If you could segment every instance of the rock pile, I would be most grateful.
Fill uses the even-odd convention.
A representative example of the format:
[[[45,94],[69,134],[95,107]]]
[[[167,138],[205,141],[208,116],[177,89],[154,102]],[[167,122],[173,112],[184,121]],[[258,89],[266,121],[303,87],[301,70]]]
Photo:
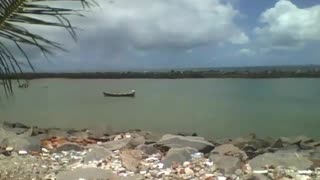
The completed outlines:
[[[0,145],[1,149],[0,164],[0,179],[52,179],[60,180],[123,179],[177,179],[226,180],[255,179],[259,180],[270,179],[284,180],[289,179],[315,179],[320,178],[320,152],[319,143],[310,138],[303,136],[287,138],[270,139],[272,138],[260,139],[254,135],[228,140],[207,141],[203,137],[167,134],[156,138],[152,133],[137,130],[109,135],[96,136],[88,130],[79,131],[71,130],[30,128],[24,125],[7,123],[0,130]]]

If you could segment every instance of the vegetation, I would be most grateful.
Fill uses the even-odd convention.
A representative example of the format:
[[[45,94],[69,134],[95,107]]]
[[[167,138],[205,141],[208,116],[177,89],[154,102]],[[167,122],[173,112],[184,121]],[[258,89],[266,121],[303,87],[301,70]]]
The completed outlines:
[[[45,37],[38,35],[27,29],[26,25],[36,25],[51,26],[63,28],[68,32],[73,39],[76,39],[76,35],[75,28],[69,20],[70,16],[82,16],[81,11],[76,9],[64,8],[60,8],[51,6],[46,2],[68,2],[81,3],[84,8],[89,7],[96,3],[92,0],[1,0],[0,3],[0,84],[0,88],[3,87],[7,96],[13,94],[11,79],[7,77],[24,74],[23,73],[26,67],[31,68],[34,72],[34,68],[25,49],[28,47],[38,48],[41,53],[46,57],[54,52],[54,50],[60,50],[65,51],[61,44],[50,40]],[[54,22],[47,19],[56,19]],[[17,57],[20,53],[23,57]],[[20,86],[20,81],[18,81],[18,82]]]
[[[316,69],[310,69],[308,70],[273,70],[251,71],[240,71],[210,70],[195,71],[189,70],[179,71],[157,72],[107,72],[85,73],[34,73],[16,74],[9,76],[4,77],[10,79],[24,79],[31,80],[29,79],[50,78],[59,78],[82,79],[126,79],[139,78],[162,79],[168,79],[191,78],[320,78],[320,72]]]

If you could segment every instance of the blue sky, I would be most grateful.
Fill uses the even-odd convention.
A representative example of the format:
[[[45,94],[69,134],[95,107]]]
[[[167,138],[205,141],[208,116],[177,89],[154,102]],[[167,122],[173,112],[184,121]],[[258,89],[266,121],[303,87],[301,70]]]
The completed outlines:
[[[46,61],[37,53],[30,51],[38,71],[108,71],[113,70],[179,68],[184,67],[206,67],[239,66],[285,65],[306,64],[320,64],[320,53],[319,49],[320,41],[320,0],[261,0],[257,1],[249,0],[119,0],[112,2],[100,0],[101,8],[96,8],[87,13],[87,19],[73,19],[74,23],[83,30],[78,33],[79,41],[75,43],[61,30],[36,27],[39,33],[64,44],[69,51],[68,53],[57,52],[57,55],[50,57],[50,62]]]

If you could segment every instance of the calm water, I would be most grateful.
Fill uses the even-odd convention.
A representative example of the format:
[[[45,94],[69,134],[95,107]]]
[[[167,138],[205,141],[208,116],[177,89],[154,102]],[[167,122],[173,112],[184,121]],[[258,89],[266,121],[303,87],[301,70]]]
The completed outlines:
[[[304,134],[320,138],[320,79],[283,79],[261,80],[237,79],[201,79],[169,80],[82,80],[44,79],[32,81],[29,89],[16,89],[15,96],[7,100],[0,102],[0,118],[7,121],[27,123],[47,127],[64,127],[124,130],[135,128],[145,129],[158,132],[194,132],[207,137],[219,137],[245,135],[252,131],[262,136],[282,136]],[[137,94],[136,98],[108,98],[102,96],[102,91],[127,91],[135,88]]]

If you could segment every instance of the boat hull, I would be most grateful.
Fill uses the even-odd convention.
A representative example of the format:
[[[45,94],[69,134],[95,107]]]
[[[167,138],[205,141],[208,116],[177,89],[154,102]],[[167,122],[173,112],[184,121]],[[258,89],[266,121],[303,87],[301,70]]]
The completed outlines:
[[[134,97],[135,96],[135,92],[125,93],[115,93],[103,92],[103,95],[106,97]]]

